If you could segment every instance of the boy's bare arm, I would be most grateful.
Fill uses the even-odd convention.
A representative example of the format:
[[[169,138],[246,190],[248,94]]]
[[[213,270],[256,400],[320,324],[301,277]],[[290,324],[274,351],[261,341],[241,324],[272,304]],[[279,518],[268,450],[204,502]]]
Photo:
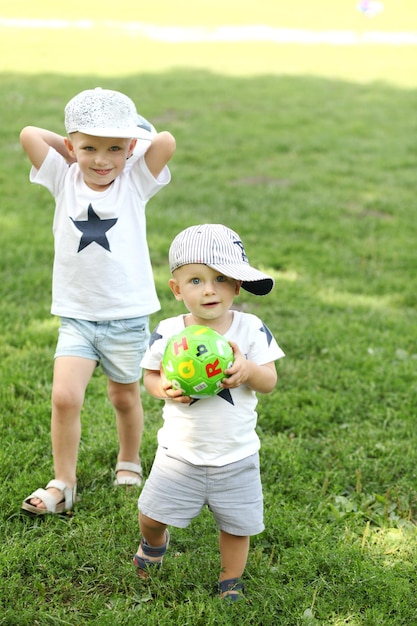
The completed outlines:
[[[65,142],[65,137],[51,131],[37,127],[31,126],[27,126],[20,132],[20,141],[33,166],[38,169],[40,168],[47,155],[49,148],[52,147],[67,160],[68,164],[74,161],[69,154]]]
[[[150,145],[145,154],[145,161],[150,171],[155,178],[157,178],[174,153],[176,148],[176,144],[175,139],[172,134],[167,131],[162,131],[154,136]]]
[[[149,370],[145,369],[143,372],[143,382],[146,389],[149,394],[156,398],[160,399],[166,397],[165,391],[162,386],[161,375],[159,371],[155,370]]]

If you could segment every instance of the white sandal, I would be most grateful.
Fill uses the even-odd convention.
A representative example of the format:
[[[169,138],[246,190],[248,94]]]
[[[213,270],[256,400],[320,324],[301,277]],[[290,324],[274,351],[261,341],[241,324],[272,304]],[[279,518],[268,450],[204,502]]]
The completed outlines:
[[[39,488],[23,501],[22,505],[22,509],[36,515],[53,514],[63,513],[66,511],[72,510],[74,504],[77,500],[76,491],[76,484],[72,488],[67,486],[63,481],[53,479],[47,484],[45,489]],[[54,488],[62,492],[63,496],[63,500],[57,503],[54,497],[47,491],[50,488]],[[46,508],[40,508],[31,504],[30,501],[34,498],[38,498],[45,504]]]
[[[114,486],[136,486],[140,487],[142,483],[143,477],[142,468],[140,464],[129,462],[122,462],[117,463],[115,468],[116,478],[114,481]],[[136,477],[127,475],[117,477],[117,473],[121,470],[129,471],[138,475]]]

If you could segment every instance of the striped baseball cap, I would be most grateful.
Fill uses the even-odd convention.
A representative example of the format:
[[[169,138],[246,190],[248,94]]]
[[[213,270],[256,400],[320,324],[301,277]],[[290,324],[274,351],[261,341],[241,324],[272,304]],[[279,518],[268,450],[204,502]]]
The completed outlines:
[[[255,295],[266,295],[271,291],[274,285],[274,280],[269,276],[250,266],[243,244],[238,234],[222,224],[203,224],[189,227],[178,234],[171,244],[169,252],[169,263],[171,272],[186,264],[202,263],[228,277],[242,281],[242,288]]]

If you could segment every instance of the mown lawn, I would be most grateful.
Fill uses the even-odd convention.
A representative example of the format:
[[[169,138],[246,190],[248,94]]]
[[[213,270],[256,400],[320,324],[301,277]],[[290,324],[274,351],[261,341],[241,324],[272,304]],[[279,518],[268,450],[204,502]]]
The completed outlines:
[[[300,625],[409,626],[417,622],[417,601],[415,596],[417,445],[415,423],[417,398],[416,277],[416,93],[413,85],[400,86],[389,72],[385,81],[354,81],[348,77],[276,72],[246,76],[186,67],[176,69],[103,75],[98,72],[2,73],[0,103],[0,207],[0,301],[1,497],[0,624],[27,626],[38,624],[155,625]],[[218,559],[216,530],[207,511],[184,532],[173,528],[171,547],[160,573],[145,584],[138,579],[131,563],[139,538],[136,507],[137,494],[111,488],[117,449],[115,423],[105,393],[105,380],[99,369],[90,384],[83,414],[83,435],[78,468],[78,484],[82,499],[73,516],[33,519],[20,513],[21,500],[53,476],[49,432],[52,361],[58,322],[50,316],[53,202],[45,190],[29,185],[29,165],[17,139],[22,126],[33,123],[62,133],[64,103],[78,91],[97,84],[124,91],[137,102],[138,109],[160,129],[167,128],[176,136],[178,148],[171,167],[174,182],[148,205],[148,236],[162,309],[151,321],[182,311],[168,289],[167,249],[176,232],[189,225],[207,221],[224,223],[240,233],[252,263],[275,275],[276,287],[270,296],[258,299],[242,293],[238,305],[263,317],[288,356],[278,364],[279,382],[273,394],[259,398],[259,428],[265,503],[266,532],[254,538],[246,574],[247,602],[236,607],[224,606],[215,595]],[[161,404],[144,394],[146,421],[142,455],[145,472],[150,471],[160,420]]]

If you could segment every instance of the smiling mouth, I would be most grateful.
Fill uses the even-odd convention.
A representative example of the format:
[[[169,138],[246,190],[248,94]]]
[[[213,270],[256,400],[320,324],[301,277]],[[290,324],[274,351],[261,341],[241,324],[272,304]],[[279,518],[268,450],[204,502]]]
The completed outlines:
[[[94,171],[97,175],[104,176],[110,174],[112,170],[111,169],[101,170],[95,169]]]

